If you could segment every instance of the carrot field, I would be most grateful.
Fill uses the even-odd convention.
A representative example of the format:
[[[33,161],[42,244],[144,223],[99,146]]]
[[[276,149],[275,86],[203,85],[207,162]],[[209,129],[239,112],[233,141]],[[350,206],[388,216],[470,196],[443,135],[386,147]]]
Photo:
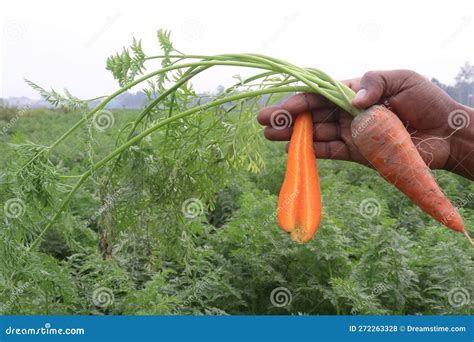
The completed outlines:
[[[464,0],[449,3],[400,0],[395,4],[371,1],[247,0],[223,4],[210,0],[169,2],[112,0],[96,1],[17,0],[0,3],[0,342],[66,340],[82,341],[265,342],[349,341],[354,342],[474,342],[474,66],[472,40],[474,33],[474,1]]]
[[[191,314],[204,315],[341,315],[472,314],[473,250],[461,234],[454,234],[424,213],[374,171],[353,163],[318,160],[323,208],[321,225],[315,238],[305,245],[295,244],[277,225],[276,204],[286,165],[285,144],[265,141],[255,120],[248,120],[245,129],[236,129],[240,117],[253,118],[254,112],[240,112],[236,107],[224,116],[219,110],[203,110],[199,115],[161,129],[129,150],[120,162],[97,172],[80,188],[65,210],[34,250],[27,250],[77,180],[75,176],[90,169],[91,163],[104,157],[123,137],[123,128],[131,125],[139,110],[110,110],[99,120],[89,120],[50,155],[48,163],[34,165],[41,170],[41,178],[25,172],[19,180],[18,169],[40,146],[47,146],[84,115],[80,110],[72,111],[39,109],[23,112],[1,137],[1,201],[4,205],[0,243],[0,298],[2,314],[165,315]],[[443,171],[435,171],[435,177],[449,198],[458,205],[466,222],[474,222],[473,185],[470,181]],[[18,113],[18,109],[2,108],[4,128]]]

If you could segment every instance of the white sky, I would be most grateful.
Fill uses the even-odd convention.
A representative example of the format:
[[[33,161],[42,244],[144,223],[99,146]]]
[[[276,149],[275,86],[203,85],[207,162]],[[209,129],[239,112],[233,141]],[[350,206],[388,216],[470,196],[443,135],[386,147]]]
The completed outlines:
[[[466,61],[474,62],[474,0],[449,1],[404,1],[388,2],[368,0],[348,1],[300,1],[239,0],[233,1],[191,0],[167,1],[118,0],[110,1],[35,1],[13,0],[0,3],[0,22],[2,29],[0,49],[0,97],[19,96],[38,97],[23,81],[25,77],[45,87],[67,88],[75,95],[85,98],[108,94],[118,87],[105,67],[106,58],[130,43],[133,36],[143,39],[145,51],[151,55],[159,53],[155,30],[161,28],[170,29],[175,47],[189,54],[214,54],[230,52],[255,52],[277,57],[301,66],[311,66],[321,69],[337,78],[346,78],[358,76],[369,70],[407,68],[415,70],[429,77],[436,77],[446,83],[451,83],[459,68]],[[198,90],[214,90],[219,84],[228,85],[233,81],[230,77],[240,71],[218,69],[193,83]]]

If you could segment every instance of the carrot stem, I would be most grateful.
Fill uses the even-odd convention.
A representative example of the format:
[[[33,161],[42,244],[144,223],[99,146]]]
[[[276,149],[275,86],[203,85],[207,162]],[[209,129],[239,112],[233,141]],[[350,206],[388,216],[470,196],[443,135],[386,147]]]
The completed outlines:
[[[285,93],[303,91],[309,91],[308,87],[304,86],[288,86],[269,89],[263,89],[241,93],[213,101],[200,106],[196,106],[159,122],[132,138],[105,157],[96,163],[87,171],[80,176],[79,180],[61,203],[59,209],[57,209],[54,215],[45,227],[27,249],[30,251],[34,250],[42,240],[43,238],[63,212],[75,194],[86,180],[95,172],[122,153],[122,152],[141,141],[144,138],[160,128],[177,120],[198,112],[212,108],[221,105],[225,103],[267,94],[278,93]]]

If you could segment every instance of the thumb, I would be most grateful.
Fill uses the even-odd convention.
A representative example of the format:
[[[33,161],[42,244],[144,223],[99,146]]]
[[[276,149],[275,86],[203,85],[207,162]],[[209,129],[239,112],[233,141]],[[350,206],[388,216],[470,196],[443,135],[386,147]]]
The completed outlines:
[[[380,72],[370,71],[365,73],[360,82],[360,87],[358,91],[352,101],[353,105],[359,108],[366,108],[371,106],[379,102],[383,94],[386,87],[385,80]]]

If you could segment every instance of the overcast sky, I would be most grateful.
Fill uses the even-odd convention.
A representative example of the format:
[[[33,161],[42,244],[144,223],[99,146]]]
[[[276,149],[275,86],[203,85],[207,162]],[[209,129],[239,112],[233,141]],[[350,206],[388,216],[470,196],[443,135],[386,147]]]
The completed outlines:
[[[105,66],[106,58],[130,43],[133,36],[143,40],[145,50],[151,55],[159,53],[155,30],[162,28],[171,30],[175,47],[189,54],[214,54],[230,52],[255,52],[275,56],[301,66],[312,66],[323,70],[337,78],[357,77],[369,70],[407,68],[415,70],[429,77],[435,77],[446,83],[451,83],[459,68],[466,61],[474,62],[474,0],[444,2],[403,0],[390,3],[370,0],[346,1],[268,1],[258,0],[214,1],[210,0],[190,1],[98,1],[30,1],[3,1],[0,5],[1,27],[0,97],[21,96],[38,97],[22,80],[27,78],[43,86],[61,89],[67,87],[73,94],[83,98],[89,98],[110,93],[118,87]],[[213,90],[220,84],[227,85],[231,83],[231,76],[237,73],[248,74],[238,70],[218,69],[197,80],[194,84],[198,90]]]

